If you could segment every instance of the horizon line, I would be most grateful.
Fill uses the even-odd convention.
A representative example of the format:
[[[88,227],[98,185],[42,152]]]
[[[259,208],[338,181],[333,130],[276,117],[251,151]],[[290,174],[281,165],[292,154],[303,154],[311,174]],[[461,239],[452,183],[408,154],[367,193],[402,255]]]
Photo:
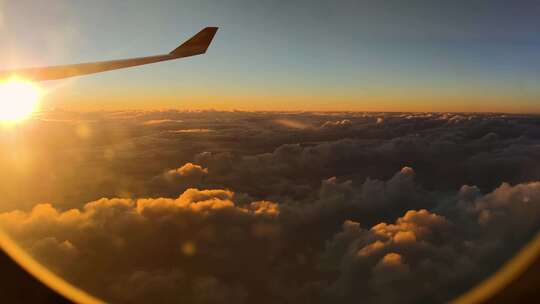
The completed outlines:
[[[280,113],[284,114],[315,113],[365,113],[404,114],[481,114],[486,115],[490,114],[505,115],[540,115],[540,111],[524,112],[489,111],[395,111],[373,110],[254,110],[232,109],[199,108],[164,108],[148,109],[136,108],[114,109],[100,109],[90,110],[72,109],[60,107],[53,107],[55,108],[40,110],[34,113],[38,115],[40,114],[54,112],[89,113],[125,112],[178,112],[187,113],[206,112],[229,113]]]

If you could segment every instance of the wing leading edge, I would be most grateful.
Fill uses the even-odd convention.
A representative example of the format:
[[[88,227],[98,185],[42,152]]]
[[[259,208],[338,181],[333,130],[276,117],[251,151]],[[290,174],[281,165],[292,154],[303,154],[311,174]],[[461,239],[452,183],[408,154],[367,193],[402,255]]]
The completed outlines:
[[[117,60],[86,63],[45,67],[28,68],[0,71],[0,79],[5,79],[11,77],[16,77],[34,81],[54,80],[96,73],[142,65],[203,54],[205,53],[218,29],[217,27],[207,27],[202,30],[172,51],[168,54]]]

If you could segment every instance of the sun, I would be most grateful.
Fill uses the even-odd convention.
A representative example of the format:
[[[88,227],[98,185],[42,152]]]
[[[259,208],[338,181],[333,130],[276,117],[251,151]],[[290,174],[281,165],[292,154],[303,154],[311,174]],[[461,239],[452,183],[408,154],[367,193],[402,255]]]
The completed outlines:
[[[0,122],[15,122],[23,120],[31,116],[38,108],[41,95],[41,91],[38,86],[31,82],[16,78],[12,78],[4,82],[0,83]]]

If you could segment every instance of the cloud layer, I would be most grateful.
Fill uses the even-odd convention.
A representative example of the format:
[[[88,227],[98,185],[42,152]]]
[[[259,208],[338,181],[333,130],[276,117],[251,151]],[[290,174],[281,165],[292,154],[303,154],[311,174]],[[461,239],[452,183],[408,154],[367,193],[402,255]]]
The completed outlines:
[[[540,148],[540,125],[536,117],[464,114],[308,113],[121,112],[88,114],[54,113],[22,131],[28,139],[11,142],[17,150],[44,151],[30,155],[19,167],[2,160],[3,169],[21,182],[41,181],[42,188],[22,198],[30,200],[16,208],[6,203],[0,216],[0,224],[37,259],[75,284],[108,300],[120,303],[252,303],[391,303],[446,302],[492,273],[539,229],[540,207]],[[25,166],[33,168],[38,156],[49,161],[62,154],[69,170],[54,165],[27,177]],[[37,144],[33,140],[46,128],[52,136]],[[213,132],[177,132],[173,130],[209,130]],[[63,197],[48,194],[64,188]],[[87,131],[83,137],[77,131],[82,124]],[[80,179],[69,179],[75,173]]]
[[[110,300],[125,303],[154,301],[156,296],[164,302],[221,303],[225,301],[247,302],[256,301],[269,303],[311,300],[349,303],[359,299],[371,303],[445,301],[491,272],[520,245],[537,225],[540,214],[540,182],[512,186],[505,184],[484,196],[474,187],[465,186],[456,194],[439,198],[434,204],[435,211],[420,209],[407,210],[394,220],[378,222],[370,226],[361,224],[365,209],[370,217],[386,218],[387,210],[402,210],[415,205],[402,205],[402,198],[413,198],[424,190],[415,187],[411,168],[404,168],[387,182],[367,180],[356,193],[349,182],[339,183],[334,179],[323,181],[315,201],[309,204],[294,202],[251,201],[228,190],[201,190],[189,188],[176,198],[118,199],[103,199],[85,204],[81,209],[59,210],[50,204],[38,204],[30,212],[16,211],[0,214],[0,223],[39,260],[76,284]]]

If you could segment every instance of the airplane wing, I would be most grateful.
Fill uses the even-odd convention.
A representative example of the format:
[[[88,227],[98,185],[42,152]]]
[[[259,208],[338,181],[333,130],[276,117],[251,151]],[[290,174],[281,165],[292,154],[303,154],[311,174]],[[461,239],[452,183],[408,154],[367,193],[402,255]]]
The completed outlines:
[[[206,27],[194,36],[167,54],[144,57],[116,60],[76,64],[45,67],[38,67],[8,70],[4,70],[0,71],[0,79],[6,79],[12,77],[22,78],[26,80],[37,81],[54,80],[83,75],[96,73],[142,65],[197,55],[205,53],[218,29],[217,27]]]

